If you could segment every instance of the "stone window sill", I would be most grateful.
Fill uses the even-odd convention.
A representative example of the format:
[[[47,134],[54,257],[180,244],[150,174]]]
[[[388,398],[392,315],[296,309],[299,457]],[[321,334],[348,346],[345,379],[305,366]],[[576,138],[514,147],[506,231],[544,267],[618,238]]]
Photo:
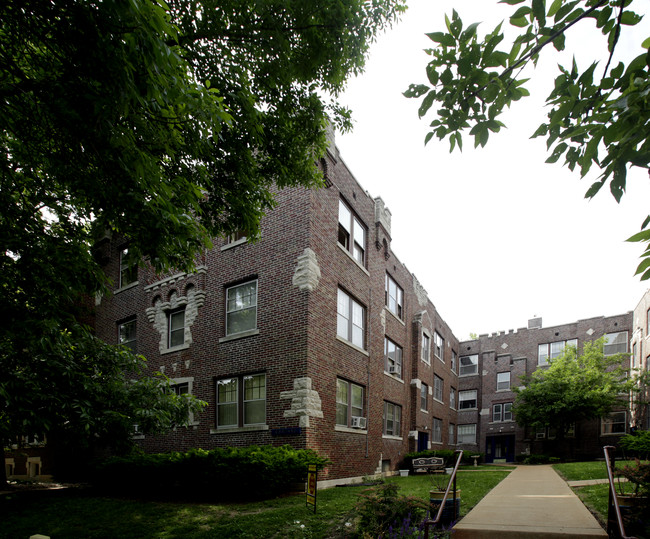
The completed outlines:
[[[210,434],[215,434],[238,433],[252,432],[263,431],[268,431],[269,429],[268,425],[264,424],[265,425],[255,425],[240,427],[216,428],[210,428]]]
[[[257,335],[261,332],[258,329],[251,330],[223,337],[219,339],[219,343],[223,343],[239,339]]]
[[[367,435],[368,433],[367,429],[358,429],[347,427],[340,425],[335,425],[335,431],[340,432],[348,433],[350,434]]]

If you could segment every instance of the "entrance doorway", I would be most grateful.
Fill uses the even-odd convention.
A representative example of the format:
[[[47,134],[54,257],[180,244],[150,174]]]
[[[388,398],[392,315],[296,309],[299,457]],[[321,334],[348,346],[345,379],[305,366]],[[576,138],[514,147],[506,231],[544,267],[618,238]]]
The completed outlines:
[[[427,432],[420,432],[419,430],[418,435],[418,440],[417,451],[424,451],[428,449],[428,442],[429,436]]]
[[[488,436],[486,439],[486,450],[485,463],[514,462],[515,435],[501,435],[499,436]]]

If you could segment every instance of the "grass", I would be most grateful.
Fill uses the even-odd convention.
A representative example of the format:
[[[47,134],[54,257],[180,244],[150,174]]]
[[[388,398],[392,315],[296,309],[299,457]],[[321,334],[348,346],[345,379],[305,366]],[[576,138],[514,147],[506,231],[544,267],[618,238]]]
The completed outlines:
[[[606,463],[603,461],[590,461],[588,462],[577,462],[554,464],[553,467],[566,481],[570,481],[596,479],[607,479],[607,474]],[[630,463],[627,461],[618,460],[616,463],[616,468],[620,468]]]
[[[261,502],[241,504],[166,503],[95,496],[83,491],[51,491],[25,492],[0,498],[0,512],[3,516],[0,531],[0,539],[27,537],[36,533],[69,539],[94,539],[118,537],[122,539],[170,538],[206,539],[225,538],[317,538],[344,537],[355,517],[354,508],[360,494],[369,487],[344,487],[318,491],[316,514],[305,507],[305,496],[289,496]],[[465,514],[507,475],[508,471],[487,470],[459,474],[457,487],[461,489],[461,516]],[[399,493],[427,499],[433,482],[429,476],[393,477],[386,480],[400,485]]]

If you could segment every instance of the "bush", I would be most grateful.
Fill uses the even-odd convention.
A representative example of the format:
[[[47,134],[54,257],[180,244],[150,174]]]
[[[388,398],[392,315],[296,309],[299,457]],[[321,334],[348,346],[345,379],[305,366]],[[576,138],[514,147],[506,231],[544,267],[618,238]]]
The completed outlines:
[[[623,436],[619,443],[620,447],[624,450],[627,455],[643,458],[648,458],[650,455],[650,431],[637,431],[636,433]]]
[[[560,462],[560,458],[544,454],[533,454],[529,455],[519,455],[516,460],[519,461],[522,459],[524,464],[551,464]]]
[[[92,481],[96,487],[114,492],[170,498],[247,500],[273,497],[291,490],[291,485],[305,480],[308,464],[317,464],[320,470],[330,462],[311,450],[300,450],[286,445],[281,447],[259,446],[206,450],[194,449],[185,453],[175,452],[160,454],[137,455],[130,457],[113,457],[97,463]]]

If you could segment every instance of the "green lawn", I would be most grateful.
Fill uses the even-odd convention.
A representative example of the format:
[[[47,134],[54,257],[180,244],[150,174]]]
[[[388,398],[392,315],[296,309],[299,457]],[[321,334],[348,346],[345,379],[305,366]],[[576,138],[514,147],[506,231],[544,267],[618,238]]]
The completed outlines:
[[[553,468],[567,481],[595,479],[607,479],[607,474],[606,463],[603,461],[591,461],[587,462],[577,462],[554,464]],[[619,460],[616,463],[616,468],[623,467],[630,462]]]
[[[318,491],[317,514],[306,508],[304,496],[290,496],[262,502],[242,504],[204,504],[164,503],[92,496],[82,492],[58,491],[21,493],[0,498],[0,512],[3,516],[0,531],[0,539],[25,538],[37,533],[57,538],[78,539],[118,538],[122,539],[171,538],[302,538],[318,538],[343,537],[350,528],[355,516],[354,508],[359,496],[367,487],[343,487]],[[488,471],[459,472],[458,486],[461,490],[461,515],[466,514],[490,490],[507,475],[508,471]],[[386,480],[400,485],[400,493],[428,499],[432,481],[429,476],[393,477]]]

